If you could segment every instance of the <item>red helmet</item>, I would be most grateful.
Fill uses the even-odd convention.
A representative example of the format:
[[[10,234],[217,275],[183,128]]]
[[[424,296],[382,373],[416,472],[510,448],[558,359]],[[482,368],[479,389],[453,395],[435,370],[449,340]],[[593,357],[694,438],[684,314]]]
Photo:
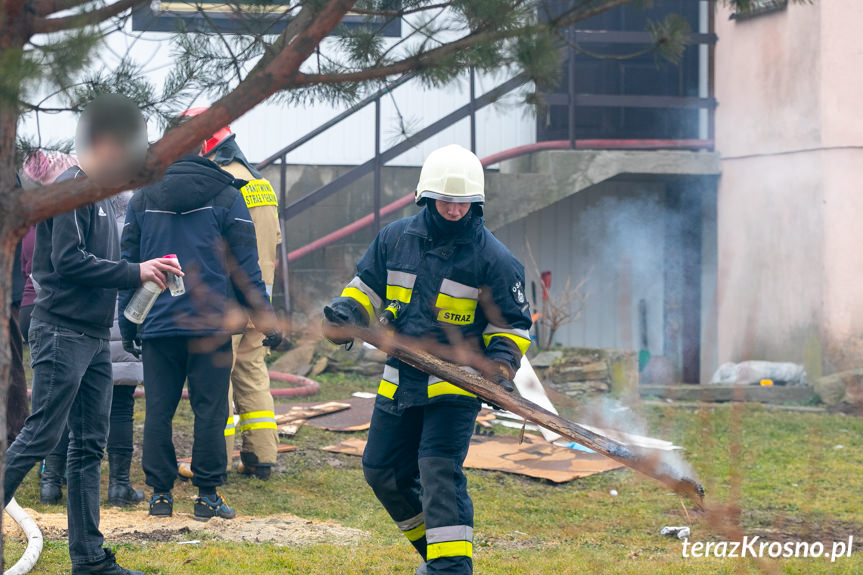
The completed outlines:
[[[232,133],[229,126],[225,126],[214,133],[210,138],[206,140],[202,146],[202,155],[207,155],[220,143],[229,137]],[[195,107],[187,110],[181,113],[180,116],[194,117],[202,113],[208,109],[207,107]]]

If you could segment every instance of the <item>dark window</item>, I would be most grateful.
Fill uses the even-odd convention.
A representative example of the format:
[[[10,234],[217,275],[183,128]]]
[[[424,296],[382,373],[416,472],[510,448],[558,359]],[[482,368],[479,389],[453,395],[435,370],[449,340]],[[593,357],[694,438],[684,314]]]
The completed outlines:
[[[673,12],[686,18],[693,32],[698,32],[699,2],[695,0],[665,0],[654,2],[652,9],[629,6],[620,7],[578,24],[568,34],[576,34],[576,48],[568,53],[575,55],[574,93],[578,95],[610,96],[655,96],[698,97],[699,46],[693,44],[686,47],[682,60],[677,65],[660,58],[653,51],[633,57],[628,56],[647,47],[642,43],[613,43],[603,44],[580,41],[590,35],[587,31],[615,31],[644,32],[649,21],[661,21]],[[575,139],[681,139],[698,137],[698,109],[651,107],[605,107],[578,105],[575,114]],[[537,136],[540,141],[569,139],[569,112],[567,107],[570,63],[565,59],[560,84],[542,91],[557,96],[547,100],[556,102],[537,117]]]

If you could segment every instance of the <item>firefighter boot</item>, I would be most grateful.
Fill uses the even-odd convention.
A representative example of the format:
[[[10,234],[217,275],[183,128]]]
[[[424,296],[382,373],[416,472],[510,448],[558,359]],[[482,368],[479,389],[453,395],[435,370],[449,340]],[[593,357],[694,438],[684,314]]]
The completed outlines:
[[[109,482],[108,495],[110,503],[115,506],[119,506],[136,505],[144,500],[144,493],[140,490],[134,489],[130,482],[130,470],[132,458],[132,452],[127,453],[113,453],[109,454]]]
[[[269,463],[260,463],[258,457],[254,453],[248,452],[241,452],[241,463],[237,470],[246,475],[254,475],[258,480],[266,481],[270,479],[273,465]]]
[[[43,504],[48,505],[59,504],[63,498],[62,485],[64,480],[66,464],[66,454],[59,455],[52,453],[45,458],[44,464],[40,480],[40,499]]]

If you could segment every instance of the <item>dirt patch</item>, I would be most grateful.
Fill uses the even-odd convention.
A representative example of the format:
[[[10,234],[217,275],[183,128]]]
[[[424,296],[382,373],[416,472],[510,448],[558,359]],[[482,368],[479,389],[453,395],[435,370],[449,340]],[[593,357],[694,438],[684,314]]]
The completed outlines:
[[[121,511],[103,508],[101,516],[101,530],[109,542],[158,542],[187,541],[202,537],[212,538],[231,542],[272,543],[289,546],[298,546],[318,544],[357,545],[369,536],[366,532],[334,523],[313,521],[287,514],[264,517],[239,516],[233,520],[212,519],[207,522],[196,521],[191,514],[177,513],[171,518],[150,518],[146,511]],[[61,539],[67,537],[67,519],[65,514],[55,513],[41,513],[28,509],[29,513],[40,527],[46,539]],[[23,537],[19,528],[7,515],[3,525],[4,534],[19,538]]]

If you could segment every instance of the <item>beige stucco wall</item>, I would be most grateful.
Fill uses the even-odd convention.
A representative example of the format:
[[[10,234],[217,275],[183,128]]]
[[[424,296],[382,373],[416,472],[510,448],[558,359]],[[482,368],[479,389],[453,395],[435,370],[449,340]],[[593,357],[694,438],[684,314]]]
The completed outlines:
[[[813,5],[791,5],[787,10],[740,22],[730,21],[724,8],[717,13],[717,33],[720,39],[716,49],[717,147],[723,157],[718,199],[718,352],[720,361],[755,359],[803,362],[812,377],[846,368],[863,366],[863,298],[857,297],[863,281],[863,196],[856,188],[863,162],[863,115],[858,112],[863,96],[863,51],[860,47],[858,25],[863,17],[863,3],[856,0],[819,0]]]

